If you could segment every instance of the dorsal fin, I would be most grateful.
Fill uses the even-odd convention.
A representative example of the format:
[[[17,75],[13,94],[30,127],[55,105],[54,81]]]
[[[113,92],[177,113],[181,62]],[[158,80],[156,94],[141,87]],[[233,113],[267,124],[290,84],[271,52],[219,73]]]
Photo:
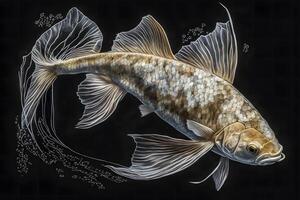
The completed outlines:
[[[238,51],[237,50],[237,44],[235,35],[230,14],[226,7],[221,4],[225,9],[228,15],[229,19],[226,23],[217,23],[214,31],[204,36],[200,36],[196,41],[192,42],[188,45],[182,47],[176,55],[177,59],[214,74],[218,76],[231,83],[233,83],[234,79],[237,62]]]
[[[173,54],[169,44],[168,39],[163,28],[151,15],[146,15],[148,16],[143,17],[140,23],[136,27],[131,30],[126,32],[122,32],[117,35],[115,39],[112,47],[112,51],[125,52],[129,52],[149,54],[163,57],[173,59],[175,58]]]

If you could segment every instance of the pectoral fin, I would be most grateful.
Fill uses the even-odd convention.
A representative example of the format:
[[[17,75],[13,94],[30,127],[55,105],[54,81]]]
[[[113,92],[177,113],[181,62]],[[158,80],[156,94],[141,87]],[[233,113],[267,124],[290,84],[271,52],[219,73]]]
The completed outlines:
[[[132,165],[129,167],[125,167],[105,166],[107,167],[117,174],[131,179],[140,180],[149,180],[156,179],[170,175],[176,173],[185,169],[190,166],[209,151],[213,147],[213,143],[209,141],[200,141],[177,139],[166,136],[153,134],[145,135],[133,134],[135,135],[130,135],[136,143],[136,148],[132,156]]]
[[[199,123],[192,120],[187,120],[186,125],[187,123],[187,128],[195,133],[197,136],[208,139],[211,138],[211,137],[214,132],[212,129]]]
[[[213,179],[215,183],[216,190],[219,191],[223,185],[225,181],[227,178],[229,170],[229,159],[224,157],[221,157],[219,162],[219,166],[213,175]]]
[[[202,183],[212,176],[215,184],[216,190],[219,191],[223,185],[227,178],[229,170],[229,159],[224,157],[221,157],[218,164],[214,170],[205,178],[200,181],[195,182],[191,182],[189,183],[198,184]]]

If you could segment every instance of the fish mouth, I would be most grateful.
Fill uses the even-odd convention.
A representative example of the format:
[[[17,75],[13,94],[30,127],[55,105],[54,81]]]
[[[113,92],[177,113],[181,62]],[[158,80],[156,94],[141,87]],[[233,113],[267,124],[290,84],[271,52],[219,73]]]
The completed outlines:
[[[256,159],[256,163],[259,165],[269,165],[273,164],[277,162],[279,162],[285,159],[285,154],[282,153],[282,147],[281,145],[279,151],[273,154],[271,153],[266,153],[261,155]]]

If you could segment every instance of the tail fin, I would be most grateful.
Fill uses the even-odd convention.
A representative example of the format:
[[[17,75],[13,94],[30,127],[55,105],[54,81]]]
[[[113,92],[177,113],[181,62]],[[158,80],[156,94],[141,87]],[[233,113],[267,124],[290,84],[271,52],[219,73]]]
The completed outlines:
[[[84,15],[76,8],[72,8],[64,19],[53,26],[41,35],[39,39],[36,42],[31,52],[31,58],[35,65],[35,69],[30,78],[30,86],[23,88],[23,94],[27,94],[24,97],[22,117],[22,124],[30,125],[35,116],[35,113],[41,99],[46,92],[53,84],[57,76],[56,67],[53,67],[63,61],[80,56],[86,55],[100,51],[103,39],[102,34],[96,24]]]

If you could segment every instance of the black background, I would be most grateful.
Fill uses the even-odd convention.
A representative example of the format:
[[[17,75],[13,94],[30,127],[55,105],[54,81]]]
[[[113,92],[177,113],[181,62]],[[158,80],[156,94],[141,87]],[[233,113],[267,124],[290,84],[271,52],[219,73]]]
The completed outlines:
[[[100,191],[84,183],[67,178],[59,178],[53,169],[37,159],[32,159],[33,164],[30,168],[28,175],[22,177],[17,174],[15,161],[16,157],[16,127],[14,123],[15,118],[20,112],[17,72],[23,55],[28,53],[36,40],[46,29],[38,27],[34,23],[42,12],[65,15],[70,8],[76,6],[87,16],[98,24],[104,36],[102,51],[109,51],[116,33],[130,29],[138,24],[142,16],[149,14],[153,15],[165,29],[174,52],[178,51],[182,45],[181,36],[191,28],[198,26],[203,22],[207,24],[206,31],[213,31],[216,21],[226,21],[227,17],[223,8],[215,1],[137,1],[94,0],[68,1],[33,1],[1,0],[1,38],[1,63],[0,67],[1,79],[1,146],[0,199],[122,199],[232,199],[299,199],[299,133],[299,59],[297,55],[299,46],[299,8],[294,1],[263,1],[259,0],[237,1],[222,1],[230,10],[234,23],[239,49],[239,62],[234,85],[250,100],[267,120],[283,146],[286,158],[283,162],[264,167],[257,167],[231,162],[229,177],[220,192],[215,191],[212,179],[200,185],[188,184],[192,180],[201,180],[217,163],[217,156],[211,153],[203,157],[198,163],[181,173],[155,181],[131,181],[121,184],[104,182],[106,189]],[[153,114],[141,119],[137,108],[139,103],[134,97],[127,95],[120,104],[116,112],[106,122],[86,131],[73,129],[83,109],[76,96],[77,85],[84,79],[83,75],[59,77],[55,84],[56,128],[62,140],[71,147],[86,154],[129,165],[130,157],[135,143],[125,134],[132,133],[161,133],[179,137],[184,137]],[[248,53],[242,52],[244,42],[250,45]]]

